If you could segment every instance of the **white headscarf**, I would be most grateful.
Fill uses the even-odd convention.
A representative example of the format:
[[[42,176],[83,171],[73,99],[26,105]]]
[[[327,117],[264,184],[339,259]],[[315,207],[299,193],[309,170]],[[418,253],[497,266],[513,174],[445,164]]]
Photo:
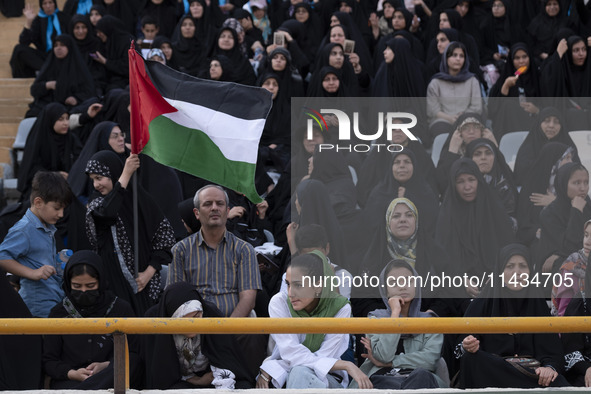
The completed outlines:
[[[189,378],[204,370],[208,367],[209,362],[201,350],[201,336],[197,334],[194,338],[189,338],[181,334],[175,334],[173,337],[184,381]],[[203,308],[201,302],[197,300],[189,300],[183,304],[176,310],[172,316],[174,318],[180,318],[195,312],[203,312]]]

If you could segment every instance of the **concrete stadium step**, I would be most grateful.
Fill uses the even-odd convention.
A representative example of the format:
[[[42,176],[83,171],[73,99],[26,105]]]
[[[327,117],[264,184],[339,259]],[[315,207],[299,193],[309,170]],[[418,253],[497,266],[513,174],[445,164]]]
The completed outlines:
[[[0,147],[3,148],[8,148],[8,149],[12,148],[13,142],[14,144],[15,137],[11,136],[0,136]]]
[[[0,30],[0,53],[12,53],[14,46],[18,43],[18,39],[21,32],[24,26],[25,18],[21,17],[22,18],[4,18],[0,19],[0,22],[2,27]]]
[[[18,129],[19,123],[11,122],[7,123],[0,123],[0,136],[16,136]]]
[[[8,117],[23,118],[28,108],[27,102],[21,103],[23,102],[18,102],[13,104],[5,103],[0,100],[0,113],[4,117]]]
[[[12,76],[11,67],[10,69],[9,63],[11,55],[11,53],[1,53],[0,51],[0,79],[7,78],[11,78]]]
[[[0,163],[7,163],[7,164],[11,163],[11,153],[10,155],[11,148],[7,147],[0,147]],[[12,138],[12,143],[10,143],[10,146],[12,146],[13,141],[14,143],[14,138]]]
[[[4,78],[0,78],[0,99],[19,99],[30,98],[30,87],[35,80],[32,78],[20,79]],[[2,115],[0,112],[0,116]]]

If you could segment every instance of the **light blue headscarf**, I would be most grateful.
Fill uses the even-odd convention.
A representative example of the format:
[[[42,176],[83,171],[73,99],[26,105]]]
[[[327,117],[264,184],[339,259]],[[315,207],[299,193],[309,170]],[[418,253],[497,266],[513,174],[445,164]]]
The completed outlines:
[[[47,18],[48,20],[47,28],[46,33],[46,51],[50,51],[53,47],[52,38],[53,31],[55,30],[57,34],[55,35],[62,35],[61,28],[57,14],[60,12],[57,6],[57,1],[56,4],[56,9],[52,15],[46,15],[42,8],[39,11],[38,16],[41,18]]]
[[[85,15],[90,13],[91,8],[93,5],[93,1],[91,0],[79,0],[78,5],[77,11],[76,13],[78,14]]]

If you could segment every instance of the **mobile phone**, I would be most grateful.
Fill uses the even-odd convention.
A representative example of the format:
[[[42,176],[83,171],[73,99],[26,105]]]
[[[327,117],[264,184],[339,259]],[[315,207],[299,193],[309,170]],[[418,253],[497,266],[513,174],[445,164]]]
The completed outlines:
[[[89,56],[94,59],[98,58],[98,56],[94,53],[90,53]]]

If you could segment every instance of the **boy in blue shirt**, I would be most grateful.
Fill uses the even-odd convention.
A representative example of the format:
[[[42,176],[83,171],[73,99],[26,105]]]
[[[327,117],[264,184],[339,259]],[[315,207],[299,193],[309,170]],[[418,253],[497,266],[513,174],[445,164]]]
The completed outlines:
[[[72,196],[70,189],[64,177],[59,172],[38,172],[34,177],[32,183],[32,190],[30,198],[31,206],[20,221],[11,228],[0,246],[0,267],[6,271],[21,277],[21,288],[19,293],[34,317],[47,317],[52,307],[64,298],[64,293],[62,289],[62,278],[56,273],[56,244],[54,236],[56,230],[55,223],[63,217],[64,209],[70,204]]]

